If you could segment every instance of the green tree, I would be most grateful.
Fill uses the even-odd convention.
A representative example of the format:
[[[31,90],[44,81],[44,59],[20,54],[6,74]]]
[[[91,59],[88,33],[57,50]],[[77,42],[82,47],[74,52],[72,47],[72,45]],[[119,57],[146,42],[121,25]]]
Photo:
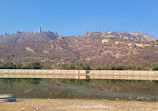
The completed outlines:
[[[118,67],[114,64],[110,64],[109,66],[109,70],[116,70],[116,67]]]
[[[158,70],[158,63],[152,63],[150,66],[152,70]]]
[[[67,69],[68,71],[69,67],[67,64],[62,64],[58,67],[56,68],[59,69],[65,69],[66,70]]]
[[[69,63],[69,69],[71,70],[75,70],[76,68],[75,63],[71,63],[70,65]]]
[[[22,64],[15,64],[17,69],[22,69]]]
[[[91,69],[90,64],[89,64],[85,62],[81,63],[83,62],[76,62],[72,63],[68,64],[70,65],[66,64],[62,64],[58,67],[56,68],[61,69],[74,70],[90,70]]]
[[[33,63],[29,63],[22,66],[24,67],[21,68],[26,69],[41,69],[41,67],[40,63],[36,62],[31,62]]]
[[[14,62],[5,62],[7,63],[2,63],[0,66],[1,69],[16,69],[16,65],[14,64],[12,63]]]
[[[80,62],[73,62],[75,63],[71,63],[69,66],[69,69],[80,70],[90,70],[91,69],[89,64],[85,62],[84,63]]]
[[[81,65],[83,65],[82,70],[91,70],[91,68],[90,64],[89,64],[85,62]]]
[[[101,66],[97,66],[93,69],[96,70],[103,70],[103,67]]]
[[[138,70],[142,70],[142,67],[141,66],[137,66],[136,69]]]
[[[96,70],[109,70],[109,66],[107,65],[103,65],[105,66],[97,66],[93,69]]]

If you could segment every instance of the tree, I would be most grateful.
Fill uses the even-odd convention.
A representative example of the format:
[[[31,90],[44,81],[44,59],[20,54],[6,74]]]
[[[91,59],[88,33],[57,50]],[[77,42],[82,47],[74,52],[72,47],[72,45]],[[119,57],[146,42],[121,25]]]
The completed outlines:
[[[79,70],[90,70],[91,68],[90,69],[90,64],[89,64],[85,62],[84,63],[80,62],[73,62],[75,63],[71,63],[69,66],[70,69]]]
[[[16,65],[14,64],[12,63],[14,62],[5,62],[7,63],[2,63],[0,66],[1,69],[16,69]]]
[[[90,70],[91,69],[90,64],[89,64],[85,62],[84,63],[80,62],[76,62],[72,63],[68,64],[70,65],[66,64],[62,64],[58,67],[56,68],[61,69],[74,70]]]
[[[137,70],[141,70],[142,69],[141,66],[137,66],[136,68]]]
[[[103,65],[105,66],[97,66],[93,69],[96,70],[109,70],[109,66],[107,65]]]
[[[93,69],[96,70],[103,70],[102,66],[97,66]]]
[[[24,67],[21,68],[26,69],[41,69],[41,67],[40,63],[36,62],[31,62],[33,63],[29,63],[22,66]]]
[[[69,69],[71,70],[75,70],[76,68],[75,64],[74,63],[70,63],[72,64],[69,64]]]
[[[158,63],[152,63],[150,66],[152,70],[158,70]]]
[[[116,65],[114,64],[110,64],[109,66],[109,70],[116,70]]]
[[[91,68],[90,64],[89,64],[85,62],[81,65],[83,65],[82,70],[91,70]]]
[[[34,62],[32,63],[31,64],[31,68],[34,69],[41,69],[41,66],[39,62]]]
[[[67,64],[62,64],[58,67],[56,68],[59,69],[65,69],[66,70],[67,69],[68,71],[69,67]]]
[[[22,64],[15,64],[17,69],[22,69]]]

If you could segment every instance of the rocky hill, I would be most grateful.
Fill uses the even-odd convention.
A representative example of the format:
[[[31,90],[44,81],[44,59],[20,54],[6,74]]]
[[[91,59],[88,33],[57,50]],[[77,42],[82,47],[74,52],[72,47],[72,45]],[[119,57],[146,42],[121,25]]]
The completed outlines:
[[[22,32],[10,33],[6,33],[0,36],[0,62],[12,61],[15,63],[24,63],[36,61],[41,62],[42,64],[55,66],[61,63],[68,63],[78,61],[85,61],[89,63],[93,66],[108,64],[112,63],[136,65],[148,65],[154,62],[158,62],[158,43],[156,42],[156,38],[150,36],[146,34],[142,34],[141,32],[136,33],[116,32],[104,32],[106,31],[98,32],[87,32],[83,35],[63,37],[53,32],[47,31],[43,31],[39,32]]]

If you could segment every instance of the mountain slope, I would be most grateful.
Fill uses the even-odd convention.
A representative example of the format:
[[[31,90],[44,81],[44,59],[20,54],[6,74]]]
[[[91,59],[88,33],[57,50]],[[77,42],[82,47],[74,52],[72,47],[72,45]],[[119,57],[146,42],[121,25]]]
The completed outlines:
[[[78,61],[85,61],[89,63],[93,66],[108,64],[112,63],[125,64],[148,65],[153,62],[158,62],[158,57],[156,56],[158,53],[158,45],[155,38],[150,36],[146,34],[138,33],[115,32],[86,32],[85,34],[76,36],[62,37],[55,33],[47,31],[40,32],[19,32],[12,34],[7,34],[0,36],[0,60],[3,62],[8,61],[12,61],[16,63],[23,63],[35,61],[41,62],[41,63],[55,66],[60,63],[68,63]]]

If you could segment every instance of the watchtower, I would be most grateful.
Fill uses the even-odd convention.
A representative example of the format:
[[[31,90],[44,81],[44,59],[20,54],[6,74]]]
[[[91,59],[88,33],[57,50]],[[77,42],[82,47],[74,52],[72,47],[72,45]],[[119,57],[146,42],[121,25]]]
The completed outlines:
[[[41,27],[39,27],[39,32],[41,32]]]
[[[138,33],[142,34],[142,30]]]
[[[4,36],[8,34],[4,32],[3,36],[4,34]]]

